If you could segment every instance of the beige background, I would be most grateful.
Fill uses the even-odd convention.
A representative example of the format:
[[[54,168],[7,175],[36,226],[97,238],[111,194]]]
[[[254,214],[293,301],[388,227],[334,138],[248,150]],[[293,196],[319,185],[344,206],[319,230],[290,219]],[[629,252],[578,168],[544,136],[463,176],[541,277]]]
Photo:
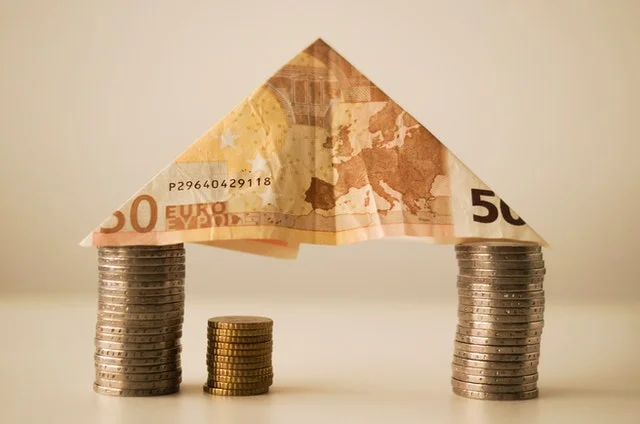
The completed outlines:
[[[0,292],[93,293],[96,286],[96,251],[76,245],[93,227],[287,60],[319,36],[323,38],[432,131],[439,138],[553,245],[547,252],[547,298],[570,301],[631,299],[640,294],[636,259],[640,186],[639,145],[640,81],[640,2],[628,1],[320,1],[12,1],[0,0],[0,154],[0,221],[3,225]],[[342,247],[304,246],[297,261],[280,261],[196,246],[188,246],[188,283],[191,294],[242,295],[261,298],[290,297],[454,299],[456,266],[452,246],[437,246],[405,241],[377,241]]]

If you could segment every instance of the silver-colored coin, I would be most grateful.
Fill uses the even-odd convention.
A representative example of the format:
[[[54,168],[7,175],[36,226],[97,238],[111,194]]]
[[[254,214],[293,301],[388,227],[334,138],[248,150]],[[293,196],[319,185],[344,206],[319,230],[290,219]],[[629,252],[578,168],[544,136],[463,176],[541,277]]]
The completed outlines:
[[[227,356],[211,354],[206,355],[207,364],[212,363],[234,363],[239,364],[256,363],[260,363],[269,362],[273,359],[271,354],[266,354],[258,356]]]
[[[127,367],[142,367],[160,365],[180,363],[180,353],[173,356],[149,358],[126,358],[109,356],[99,355],[94,355],[94,360],[96,367],[100,364],[105,365],[113,365]]]
[[[150,266],[129,266],[107,265],[98,265],[98,272],[115,273],[124,276],[157,275],[164,275],[172,273],[183,273],[186,269],[185,265]]]
[[[269,367],[260,368],[243,370],[239,369],[213,368],[209,367],[208,370],[209,377],[216,376],[241,377],[264,376],[268,375],[273,376],[273,367],[269,366]]]
[[[544,297],[529,299],[515,299],[511,300],[479,298],[459,296],[458,301],[459,305],[465,305],[477,307],[506,308],[522,308],[543,307],[545,303]]]
[[[148,327],[125,327],[121,325],[115,325],[112,323],[102,324],[98,323],[96,326],[96,333],[107,335],[124,336],[160,335],[167,334],[174,335],[177,333],[182,331],[182,323],[168,326]]]
[[[175,386],[180,384],[182,380],[180,376],[172,379],[139,382],[135,381],[131,381],[113,380],[101,378],[95,378],[95,384],[96,384],[102,387],[106,387],[124,389],[132,390],[157,389],[162,389]]]
[[[99,326],[114,326],[127,327],[127,329],[140,328],[169,327],[183,324],[183,318],[179,318],[160,320],[131,320],[113,319],[109,319],[102,317],[98,317],[97,324]]]
[[[540,355],[538,352],[519,354],[501,354],[489,353],[469,352],[456,348],[454,351],[454,355],[464,359],[483,361],[510,362],[516,362],[538,360]]]
[[[105,257],[103,256],[98,258],[98,264],[110,266],[110,265],[123,266],[157,266],[180,265],[184,265],[185,261],[185,257],[150,258],[110,257]]]
[[[518,338],[506,338],[484,337],[480,337],[472,336],[456,333],[455,339],[463,343],[467,343],[485,346],[520,346],[540,344],[541,338],[540,336],[536,337]]]
[[[107,280],[126,283],[132,288],[137,283],[145,283],[149,285],[154,284],[159,284],[167,281],[184,280],[186,273],[183,271],[178,272],[137,274],[99,271],[98,276],[100,280]]]
[[[538,353],[540,352],[540,344],[536,344],[517,346],[501,346],[479,345],[466,343],[455,341],[454,344],[455,349],[467,352],[498,354],[515,354]]]
[[[472,298],[478,300],[482,299],[493,300],[523,300],[544,299],[544,290],[507,292],[499,291],[481,291],[458,289],[458,294],[459,298]]]
[[[179,385],[171,386],[166,387],[161,389],[145,389],[141,390],[121,389],[100,386],[94,383],[93,388],[95,392],[104,395],[124,397],[145,397],[154,396],[167,395],[179,392]]]
[[[497,292],[522,292],[542,290],[543,288],[543,283],[521,284],[502,284],[498,285],[474,283],[467,283],[459,281],[457,283],[457,288],[460,290],[482,291]]]
[[[184,303],[185,299],[185,294],[161,296],[140,296],[136,297],[132,296],[123,297],[109,296],[103,294],[99,294],[98,299],[101,302],[106,303],[128,305],[159,305],[179,303]]]
[[[175,380],[182,376],[182,372],[180,368],[172,371],[153,373],[136,373],[134,374],[130,373],[108,372],[96,370],[95,377],[98,379],[114,380],[136,382],[143,382],[163,380]]]
[[[498,242],[490,242],[482,241],[480,242],[474,242],[459,244],[455,245],[455,251],[458,252],[481,253],[501,253],[505,254],[512,253],[534,253],[541,252],[542,250],[540,245],[535,244],[508,242],[496,241]]]
[[[112,342],[124,344],[137,343],[149,344],[149,343],[172,342],[179,341],[182,335],[182,331],[173,333],[153,335],[121,335],[110,333],[104,333],[96,330],[95,339],[104,342]]]
[[[483,284],[495,286],[504,285],[524,285],[536,283],[543,283],[545,275],[531,276],[515,276],[511,277],[479,276],[457,275],[457,281],[461,283]]]
[[[478,368],[459,365],[454,363],[451,365],[453,374],[458,373],[469,375],[492,377],[513,377],[537,374],[537,367],[509,369]]]
[[[144,359],[149,358],[173,358],[178,357],[182,350],[181,346],[180,346],[170,348],[153,350],[139,350],[135,351],[131,350],[122,350],[102,348],[96,348],[95,355],[119,358]]]
[[[185,287],[162,288],[158,289],[153,288],[135,289],[126,289],[110,287],[104,287],[98,286],[98,293],[106,296],[125,297],[146,297],[150,296],[154,297],[159,296],[184,295],[185,291]]]
[[[452,374],[453,378],[459,381],[470,383],[498,385],[518,385],[536,383],[538,380],[538,374],[525,375],[521,376],[507,377],[479,376],[480,375],[467,374],[463,372],[454,372]]]
[[[184,310],[153,313],[132,313],[122,312],[124,313],[98,310],[98,319],[103,320],[109,320],[129,322],[132,321],[167,320],[182,318],[184,315]]]
[[[178,278],[180,279],[145,282],[147,281],[140,282],[121,280],[99,279],[99,289],[139,290],[144,290],[148,289],[153,290],[180,288],[184,288],[185,284],[184,278]]]
[[[132,351],[143,350],[147,350],[168,349],[180,346],[180,340],[178,339],[170,341],[150,343],[127,343],[104,341],[97,339],[94,342],[94,346],[101,349],[124,350]]]
[[[110,252],[121,252],[125,253],[134,252],[161,252],[169,250],[181,249],[185,248],[183,243],[174,243],[176,244],[162,245],[139,245],[117,246],[101,246],[97,249],[99,253]]]
[[[132,314],[144,314],[151,313],[155,314],[169,312],[184,312],[184,302],[177,302],[164,304],[137,305],[133,304],[111,303],[99,301],[98,308],[100,311]]]
[[[513,393],[490,393],[479,391],[464,390],[456,387],[453,387],[454,394],[471,399],[483,400],[506,401],[528,400],[536,398],[539,396],[539,392],[537,388],[533,390],[529,391]]]
[[[542,334],[542,327],[538,328],[530,329],[511,330],[507,329],[494,329],[472,328],[457,326],[457,334],[466,337],[474,337],[494,339],[515,339],[526,340],[529,338],[540,338]]]
[[[496,261],[502,262],[507,261],[543,261],[543,256],[541,252],[531,253],[480,253],[460,252],[456,252],[456,259],[461,260],[474,260],[491,262]]]
[[[524,315],[498,315],[478,314],[458,311],[458,318],[465,321],[475,321],[495,323],[517,323],[541,321],[545,318],[543,313]]]
[[[527,271],[543,269],[544,267],[544,260],[534,261],[488,261],[470,260],[458,259],[458,265],[460,268],[477,269],[500,270],[527,270]]]
[[[515,323],[494,322],[480,321],[474,321],[458,320],[458,327],[477,329],[500,330],[505,331],[521,331],[539,329],[541,330],[544,326],[544,321],[538,321]]]
[[[96,363],[95,366],[96,371],[108,373],[142,374],[149,373],[158,373],[174,371],[181,369],[181,361],[180,360],[170,363],[161,364],[157,365],[135,366],[112,365],[101,363]]]
[[[129,251],[125,252],[112,250],[98,251],[98,258],[130,258],[151,259],[155,258],[159,259],[175,257],[177,258],[181,258],[185,257],[186,252],[184,248],[173,248],[175,249],[160,251],[141,251],[143,250]]]
[[[475,277],[489,277],[500,278],[525,277],[544,276],[546,272],[546,268],[524,269],[495,269],[459,267],[458,274],[462,276]]]
[[[452,386],[461,389],[489,393],[511,393],[524,392],[534,390],[537,388],[537,383],[516,384],[508,385],[487,384],[469,383],[452,378],[451,380]]]
[[[537,368],[539,364],[539,359],[520,361],[492,361],[468,359],[455,356],[453,358],[453,365],[475,368],[479,368],[491,370],[519,370],[531,368]]]
[[[518,307],[514,308],[492,307],[465,305],[459,305],[458,310],[459,312],[463,312],[476,314],[497,315],[527,315],[540,314],[544,313],[544,306],[530,307]]]

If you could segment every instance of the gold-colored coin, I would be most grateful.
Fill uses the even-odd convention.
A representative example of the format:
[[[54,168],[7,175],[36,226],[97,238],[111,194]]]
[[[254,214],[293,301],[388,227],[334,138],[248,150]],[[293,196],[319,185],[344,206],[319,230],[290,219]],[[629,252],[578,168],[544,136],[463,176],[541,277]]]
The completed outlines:
[[[262,376],[273,375],[273,367],[267,366],[268,367],[253,369],[248,369],[244,370],[240,369],[233,369],[213,367],[208,367],[209,378],[210,377],[226,376],[231,377],[253,377]]]
[[[254,329],[273,328],[273,321],[269,318],[257,316],[221,316],[208,319],[208,326],[210,327],[222,329]]]
[[[216,355],[234,357],[260,356],[267,355],[271,354],[272,350],[271,348],[251,350],[224,349],[219,349],[208,347],[207,350],[207,355]]]
[[[272,354],[268,354],[259,356],[229,356],[213,354],[206,354],[207,361],[217,362],[224,363],[238,363],[236,364],[245,363],[258,363],[271,362],[272,358]]]
[[[218,334],[213,334],[208,336],[208,342],[211,343],[261,343],[272,341],[272,334],[267,334],[255,336],[226,336]]]
[[[208,386],[212,387],[216,387],[215,383],[221,382],[223,383],[256,384],[267,384],[267,383],[271,384],[273,380],[273,374],[266,374],[268,375],[256,376],[237,376],[209,375],[207,382]]]
[[[272,335],[272,327],[265,328],[255,329],[226,329],[220,328],[208,327],[207,332],[208,338],[215,337],[246,337]]]
[[[264,361],[252,363],[244,363],[222,362],[216,362],[215,358],[211,359],[208,358],[206,362],[207,368],[210,373],[216,373],[222,370],[226,370],[231,372],[263,369],[272,367],[271,359]]]
[[[225,389],[209,387],[206,384],[202,386],[204,392],[212,395],[225,396],[249,396],[265,394],[269,392],[269,387],[263,387],[254,389],[238,390]]]
[[[267,380],[262,382],[256,383],[231,383],[215,381],[216,382],[207,383],[208,387],[224,389],[231,390],[247,390],[258,389],[268,387],[273,384],[271,380]]]
[[[256,350],[271,349],[273,345],[272,341],[263,342],[259,343],[225,343],[221,342],[217,341],[209,341],[207,347],[211,349],[216,349],[239,350]]]

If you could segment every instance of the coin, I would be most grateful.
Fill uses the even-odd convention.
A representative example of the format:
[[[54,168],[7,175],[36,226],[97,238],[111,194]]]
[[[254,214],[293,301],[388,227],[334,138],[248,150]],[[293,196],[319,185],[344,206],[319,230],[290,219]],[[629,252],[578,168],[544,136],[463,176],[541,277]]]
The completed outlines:
[[[142,389],[138,390],[124,389],[120,389],[100,386],[94,383],[93,388],[95,392],[100,394],[114,396],[130,397],[147,396],[153,396],[166,395],[176,393],[179,391],[179,385],[165,387],[160,389]]]
[[[240,329],[251,330],[268,328],[272,328],[273,322],[270,318],[255,316],[221,316],[208,319],[208,326],[219,329],[231,329],[238,330]]]
[[[212,341],[222,343],[261,343],[268,342],[272,341],[272,334],[264,334],[266,335],[252,336],[231,336],[213,335],[208,338],[210,344]]]
[[[467,269],[479,269],[502,270],[524,270],[521,272],[543,269],[544,267],[544,260],[534,261],[492,261],[472,260],[458,259],[458,264],[460,268]]]
[[[470,383],[498,385],[518,385],[536,383],[538,380],[538,373],[534,374],[521,376],[507,377],[499,377],[481,376],[457,372],[453,371],[452,377],[459,381]]]
[[[494,299],[479,298],[463,296],[458,296],[459,305],[464,305],[480,307],[509,308],[523,308],[540,307],[544,306],[545,301],[543,297],[531,299],[516,299],[512,300]]]
[[[270,355],[272,351],[271,348],[251,350],[243,350],[221,349],[207,347],[207,355],[213,355],[227,357],[232,357],[236,358],[241,357],[259,357],[265,355]]]
[[[496,315],[478,314],[458,311],[458,318],[465,321],[479,321],[487,323],[525,323],[529,322],[542,321],[543,317],[542,313],[523,315]]]
[[[273,376],[273,367],[269,366],[268,367],[253,369],[243,370],[237,369],[215,368],[208,367],[208,372],[210,376],[222,376],[245,377],[250,377],[270,375]]]
[[[534,253],[541,252],[541,246],[536,244],[531,243],[499,242],[491,242],[482,241],[478,242],[472,242],[455,245],[455,252],[469,252],[492,253],[501,253],[505,254],[510,253]]]
[[[498,278],[505,277],[509,278],[516,277],[544,276],[546,271],[545,268],[525,269],[494,269],[472,268],[467,267],[465,268],[460,267],[458,273],[460,276],[477,277],[491,277]]]
[[[101,264],[97,266],[99,272],[115,273],[128,276],[132,275],[166,274],[171,273],[185,272],[186,268],[184,264],[177,265],[151,266],[116,265],[111,264],[109,265]]]
[[[225,383],[234,383],[245,384],[262,383],[266,384],[267,383],[271,384],[273,379],[273,374],[266,374],[268,375],[252,376],[236,376],[216,375],[210,376],[206,384],[210,387],[216,387],[216,383],[220,382]]]
[[[455,253],[458,260],[476,260],[493,262],[496,261],[500,262],[507,261],[538,261],[543,260],[542,254],[541,252],[531,253],[480,253],[462,252],[460,251]]]
[[[517,338],[504,338],[471,336],[457,333],[455,337],[456,340],[465,343],[469,343],[477,345],[500,346],[519,346],[539,344],[541,339],[540,336],[535,337]]]
[[[183,317],[179,318],[160,320],[134,320],[112,319],[105,318],[99,316],[97,322],[98,326],[125,326],[129,329],[136,328],[172,327],[171,326],[181,325],[183,321]]]
[[[175,378],[164,380],[146,381],[142,382],[134,381],[110,380],[111,379],[97,378],[95,380],[95,384],[104,387],[134,390],[147,389],[145,390],[154,389],[163,389],[169,387],[173,387],[180,384],[182,380],[180,376]]]
[[[456,365],[475,368],[480,368],[498,370],[516,370],[530,368],[536,368],[538,365],[538,359],[521,361],[497,361],[475,360],[462,358],[455,356],[453,358],[453,364]]]
[[[99,331],[96,331],[95,339],[100,341],[107,342],[112,342],[124,344],[135,343],[139,343],[146,344],[164,342],[174,342],[179,340],[182,335],[182,331],[168,334],[150,335],[127,336],[110,334],[111,333],[103,333]]]
[[[182,330],[182,325],[180,324],[166,326],[148,327],[138,327],[140,328],[127,327],[127,328],[109,323],[102,325],[98,323],[96,326],[96,332],[107,335],[110,334],[112,335],[129,336],[154,335],[173,334]]]
[[[467,352],[487,353],[494,354],[515,354],[538,353],[540,350],[540,344],[534,344],[519,346],[499,346],[479,345],[460,342],[456,341],[454,344],[455,348]]]
[[[458,289],[466,290],[479,291],[504,292],[522,292],[531,291],[542,290],[543,287],[543,283],[519,284],[504,284],[496,285],[476,283],[466,283],[458,281],[456,285],[457,285]]]
[[[182,265],[186,262],[184,256],[168,257],[158,257],[148,258],[128,257],[99,256],[98,261],[98,265],[139,266],[157,266],[178,265]]]
[[[262,387],[253,389],[235,390],[208,387],[206,384],[202,386],[204,392],[212,395],[227,396],[249,396],[265,394],[269,392],[269,387]]]
[[[141,382],[165,380],[174,380],[182,376],[181,368],[176,370],[163,372],[151,373],[128,373],[96,371],[96,378],[99,379],[113,380],[137,382]]]
[[[95,352],[96,355],[119,358],[129,358],[134,359],[168,357],[176,357],[182,350],[181,346],[178,346],[166,349],[148,350],[139,350],[135,351],[131,350],[121,350],[101,348],[97,348]]]
[[[134,290],[145,290],[150,289],[154,290],[178,288],[184,288],[185,282],[183,278],[178,278],[180,279],[152,281],[138,281],[99,279],[99,290],[109,289]]]
[[[469,327],[457,326],[457,334],[468,336],[480,337],[498,339],[502,338],[509,339],[536,337],[540,337],[542,333],[542,327],[530,329],[513,330],[505,329],[467,328]]]
[[[100,293],[98,298],[99,302],[108,303],[115,303],[131,305],[157,305],[179,303],[183,303],[185,299],[185,295],[183,294],[160,296],[140,296],[136,297],[132,296],[113,296]]]
[[[207,358],[206,362],[207,368],[211,374],[218,370],[241,371],[255,370],[260,369],[269,368],[272,366],[271,357],[268,358],[268,359],[257,362],[245,362],[241,363],[235,362],[222,362],[216,361],[216,358]]]
[[[451,380],[452,386],[464,390],[479,391],[487,393],[511,393],[535,390],[537,385],[536,382],[523,384],[503,385],[486,384],[470,383],[457,380],[453,378]]]
[[[98,293],[101,295],[126,298],[131,297],[150,297],[176,295],[184,295],[185,291],[184,286],[179,286],[168,288],[159,288],[149,287],[133,289],[114,287],[106,287],[98,286]]]
[[[464,366],[453,363],[452,368],[453,373],[459,373],[478,376],[499,377],[511,377],[537,374],[537,367],[520,368],[510,369],[477,368]]]
[[[246,390],[257,389],[270,386],[272,383],[271,379],[263,382],[255,383],[232,383],[216,381],[211,383],[207,382],[206,386],[213,388],[217,388],[231,390]]]
[[[102,302],[104,301],[99,301],[98,306],[99,311],[122,313],[135,314],[142,313],[140,314],[151,313],[174,312],[184,312],[184,302],[178,302],[162,304],[138,305],[125,303],[119,304]]]
[[[454,351],[454,355],[465,359],[485,361],[508,362],[513,362],[537,360],[540,357],[538,352],[519,354],[504,354],[486,353],[470,352],[456,348]]]
[[[506,292],[501,291],[471,290],[458,289],[458,296],[477,299],[498,300],[521,300],[540,299],[544,299],[544,292],[543,290]]]
[[[476,314],[497,315],[527,315],[542,314],[544,311],[544,307],[539,306],[537,307],[521,307],[517,308],[489,307],[478,306],[468,305],[459,305],[458,310],[459,312],[463,312]]]
[[[525,400],[537,398],[539,396],[538,389],[523,392],[509,393],[490,393],[479,391],[466,390],[455,387],[453,387],[453,392],[458,395],[472,399],[485,400],[514,401],[512,400]]]
[[[515,323],[494,322],[478,321],[472,321],[458,320],[458,326],[462,327],[478,329],[499,330],[520,331],[525,330],[542,329],[544,325],[544,321],[538,321]]]
[[[167,281],[183,280],[187,274],[183,271],[177,272],[136,274],[130,273],[129,274],[117,272],[98,271],[98,276],[100,280],[106,280],[125,283],[130,287],[135,286],[133,283],[160,284]]]
[[[124,322],[135,321],[166,320],[177,319],[182,318],[184,314],[184,310],[177,310],[164,312],[150,313],[137,313],[121,312],[107,311],[99,309],[98,312],[98,319],[103,320],[126,321]]]
[[[207,345],[208,349],[219,350],[254,350],[271,349],[273,345],[273,341],[269,341],[257,343],[224,343],[216,340],[214,341],[209,341]]]
[[[96,364],[113,365],[127,367],[141,367],[161,365],[177,363],[180,359],[180,353],[172,356],[155,357],[151,358],[128,358],[99,355],[94,355],[94,360]]]
[[[124,343],[118,342],[104,341],[96,339],[94,343],[95,347],[113,350],[126,350],[130,351],[141,350],[147,350],[166,349],[175,347],[180,346],[180,340],[178,339],[170,341],[150,343]]]
[[[177,360],[170,363],[156,365],[136,366],[113,365],[101,363],[95,363],[95,368],[97,372],[113,373],[136,374],[155,373],[159,373],[178,370],[181,369],[181,361]]]

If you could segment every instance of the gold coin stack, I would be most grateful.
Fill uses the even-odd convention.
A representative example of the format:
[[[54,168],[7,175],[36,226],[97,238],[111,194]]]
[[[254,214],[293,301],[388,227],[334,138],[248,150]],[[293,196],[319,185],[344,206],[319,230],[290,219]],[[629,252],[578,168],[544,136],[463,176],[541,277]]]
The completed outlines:
[[[272,336],[273,322],[270,318],[251,316],[222,316],[208,319],[207,338],[207,350],[206,361],[208,372],[208,378],[203,387],[204,392],[214,395],[227,396],[247,396],[263,394],[268,392],[273,380],[272,353]]]

